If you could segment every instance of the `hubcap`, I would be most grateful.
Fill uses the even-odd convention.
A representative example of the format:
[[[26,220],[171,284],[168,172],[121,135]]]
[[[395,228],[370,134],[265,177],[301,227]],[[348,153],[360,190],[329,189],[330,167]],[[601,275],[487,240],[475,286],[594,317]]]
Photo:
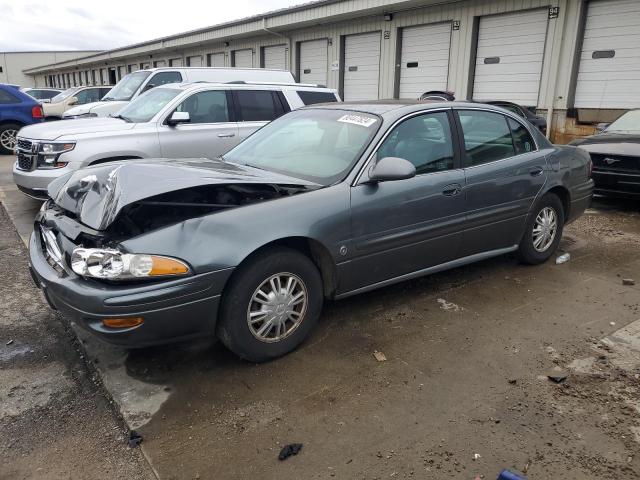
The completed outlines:
[[[291,334],[301,324],[307,309],[308,297],[306,288],[302,280],[297,276],[291,273],[278,273],[265,280],[253,293],[247,312],[247,321],[250,331],[258,340],[269,343],[278,342]]]
[[[533,245],[535,250],[539,252],[545,252],[550,247],[554,240],[556,235],[558,222],[557,221],[557,215],[554,209],[550,207],[545,207],[538,213],[533,230]]]
[[[0,132],[0,143],[4,148],[12,151],[15,149],[17,130],[13,129],[8,129]]]

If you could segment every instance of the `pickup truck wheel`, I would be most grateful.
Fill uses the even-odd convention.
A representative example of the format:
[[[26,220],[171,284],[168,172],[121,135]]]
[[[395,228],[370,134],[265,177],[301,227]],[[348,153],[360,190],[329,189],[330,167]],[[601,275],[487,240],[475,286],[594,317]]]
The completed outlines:
[[[557,249],[561,239],[564,225],[564,211],[562,202],[558,196],[552,193],[546,193],[541,199],[532,211],[532,214],[528,220],[525,233],[519,247],[519,252],[522,262],[533,265],[543,263],[551,257]]]
[[[21,127],[21,125],[12,123],[8,123],[6,124],[0,125],[0,154],[7,155],[13,154],[15,148],[16,142],[16,138],[17,134]]]
[[[240,266],[233,276],[223,295],[218,328],[218,337],[230,350],[242,358],[254,362],[264,362],[281,356],[293,350],[306,338],[317,322],[321,312],[323,300],[322,280],[319,271],[311,260],[303,254],[291,249],[279,247],[264,251]]]

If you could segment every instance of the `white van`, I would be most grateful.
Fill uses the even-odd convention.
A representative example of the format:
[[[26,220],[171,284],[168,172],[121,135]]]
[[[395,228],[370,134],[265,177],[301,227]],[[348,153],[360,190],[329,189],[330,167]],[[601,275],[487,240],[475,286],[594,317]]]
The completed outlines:
[[[226,83],[236,81],[266,82],[277,83],[291,83],[296,81],[290,71],[282,70],[258,69],[250,68],[200,68],[196,67],[176,68],[153,68],[141,70],[127,74],[98,102],[90,103],[67,110],[63,115],[64,119],[72,118],[105,117],[117,112],[133,99],[152,88],[169,83],[182,83],[203,81],[208,82]]]

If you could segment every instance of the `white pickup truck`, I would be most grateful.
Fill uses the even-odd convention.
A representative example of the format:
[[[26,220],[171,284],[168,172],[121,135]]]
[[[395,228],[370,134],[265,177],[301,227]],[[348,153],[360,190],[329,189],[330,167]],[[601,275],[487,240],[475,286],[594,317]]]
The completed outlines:
[[[169,67],[167,68],[154,68],[141,70],[127,74],[103,97],[102,101],[84,104],[67,110],[63,115],[63,119],[76,118],[99,117],[106,117],[119,111],[129,102],[148,90],[161,85],[172,83],[182,83],[203,81],[208,82],[228,83],[234,81],[244,81],[267,82],[290,83],[295,81],[290,71],[281,70],[242,68],[229,68]]]

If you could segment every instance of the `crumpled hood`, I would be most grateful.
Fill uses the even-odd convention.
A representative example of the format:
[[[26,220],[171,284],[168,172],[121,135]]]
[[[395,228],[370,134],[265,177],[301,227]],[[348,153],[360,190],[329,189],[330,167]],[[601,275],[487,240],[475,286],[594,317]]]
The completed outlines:
[[[76,106],[64,112],[63,117],[70,117],[92,113],[97,115],[100,117],[105,117],[112,113],[114,113],[118,111],[130,102],[124,101],[99,101]]]
[[[635,156],[640,156],[640,135],[635,134],[613,133],[604,132],[576,142],[572,144],[592,153]]]
[[[22,128],[19,135],[33,140],[55,140],[65,135],[68,140],[72,140],[74,135],[93,133],[124,131],[135,128],[136,123],[128,123],[121,119],[109,118],[90,118],[86,119],[64,120],[40,123]]]
[[[104,230],[113,222],[124,207],[141,200],[165,193],[203,185],[240,184],[259,184],[320,187],[317,184],[300,179],[240,165],[206,159],[154,159],[147,160],[115,162],[82,169],[58,178],[48,185],[48,194],[58,206],[74,214],[81,223],[95,230]]]

